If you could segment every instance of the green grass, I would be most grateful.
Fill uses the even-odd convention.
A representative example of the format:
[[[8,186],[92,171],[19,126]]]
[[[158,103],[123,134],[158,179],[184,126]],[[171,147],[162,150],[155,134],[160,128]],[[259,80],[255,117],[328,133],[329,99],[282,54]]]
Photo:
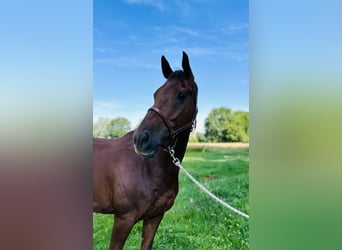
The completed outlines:
[[[180,176],[180,185],[179,192],[174,205],[165,215],[158,229],[154,242],[153,249],[167,250],[180,249],[200,249],[207,250],[212,249],[216,250],[223,249],[249,249],[249,227],[248,220],[230,211],[210,198],[196,186],[181,171]],[[190,149],[187,152],[182,165],[200,182],[216,195],[236,208],[248,214],[249,214],[249,204],[248,195],[249,183],[248,179],[249,161],[248,149],[220,150],[214,150]],[[93,213],[93,249],[97,250],[108,249],[113,221],[113,216]],[[125,250],[140,248],[142,223],[140,221],[133,229],[125,245]]]

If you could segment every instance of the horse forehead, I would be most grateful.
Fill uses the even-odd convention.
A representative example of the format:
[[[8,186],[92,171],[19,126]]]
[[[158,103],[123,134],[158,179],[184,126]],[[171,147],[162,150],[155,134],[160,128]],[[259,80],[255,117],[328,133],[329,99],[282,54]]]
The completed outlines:
[[[180,89],[189,89],[189,90],[193,89],[193,84],[185,79],[183,78],[179,78],[177,77],[169,79],[165,85],[165,89],[169,91],[172,90],[178,91],[176,90]]]
[[[155,91],[154,96],[157,97],[161,94],[164,95],[169,95],[172,91],[176,91],[182,83],[181,83],[177,80],[171,79],[173,80],[169,80],[159,88]]]
[[[188,81],[185,78],[181,77],[177,76],[179,77],[171,77],[160,87],[156,90],[154,94],[155,98],[159,96],[170,96],[171,93],[176,92],[181,89],[184,90],[194,91],[196,89],[195,84],[194,82]]]
[[[170,89],[172,88],[175,89],[181,88],[185,88],[186,86],[187,85],[185,80],[183,79],[178,78],[175,78],[170,80],[169,79],[168,86]]]

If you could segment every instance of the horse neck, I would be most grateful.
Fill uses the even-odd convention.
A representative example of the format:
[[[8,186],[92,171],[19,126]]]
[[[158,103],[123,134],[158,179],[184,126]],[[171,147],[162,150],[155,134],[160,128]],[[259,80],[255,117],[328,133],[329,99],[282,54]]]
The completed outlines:
[[[190,132],[184,132],[183,134],[179,135],[177,143],[175,147],[175,154],[176,158],[178,158],[182,163],[183,158],[185,154],[186,149],[190,134]]]
[[[190,132],[185,132],[178,136],[177,142],[174,149],[175,153],[175,157],[179,159],[182,162],[183,159],[185,154],[188,141],[189,140]],[[167,167],[163,169],[167,171],[167,172],[176,174],[176,176],[178,176],[179,168],[175,168],[175,166],[172,162],[172,160],[170,156],[169,156],[165,158],[166,153],[167,155],[170,154],[164,151],[161,151],[158,157],[160,162],[163,162],[162,166]],[[169,177],[172,175],[168,175]]]

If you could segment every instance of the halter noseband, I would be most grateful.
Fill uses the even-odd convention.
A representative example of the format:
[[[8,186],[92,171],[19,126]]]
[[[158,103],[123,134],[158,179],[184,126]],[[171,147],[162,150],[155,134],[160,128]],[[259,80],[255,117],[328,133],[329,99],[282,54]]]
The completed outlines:
[[[154,106],[150,108],[149,107],[148,111],[152,111],[156,113],[161,119],[168,129],[172,140],[171,148],[173,148],[175,145],[177,141],[177,136],[182,133],[188,130],[191,132],[196,126],[196,117],[198,110],[196,107],[196,111],[195,111],[191,122],[176,130],[173,129],[170,124],[168,120],[163,114],[157,107]]]

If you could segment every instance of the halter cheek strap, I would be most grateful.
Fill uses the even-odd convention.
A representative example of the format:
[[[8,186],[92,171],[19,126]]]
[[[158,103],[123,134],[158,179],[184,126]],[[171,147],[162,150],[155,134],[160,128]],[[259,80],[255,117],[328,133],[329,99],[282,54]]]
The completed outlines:
[[[158,108],[153,106],[154,107],[149,108],[148,111],[152,111],[156,113],[161,119],[168,129],[171,137],[172,137],[173,140],[180,134],[188,130],[191,132],[196,126],[196,123],[197,107],[191,122],[176,130],[173,129],[170,124],[166,117],[163,114]]]

